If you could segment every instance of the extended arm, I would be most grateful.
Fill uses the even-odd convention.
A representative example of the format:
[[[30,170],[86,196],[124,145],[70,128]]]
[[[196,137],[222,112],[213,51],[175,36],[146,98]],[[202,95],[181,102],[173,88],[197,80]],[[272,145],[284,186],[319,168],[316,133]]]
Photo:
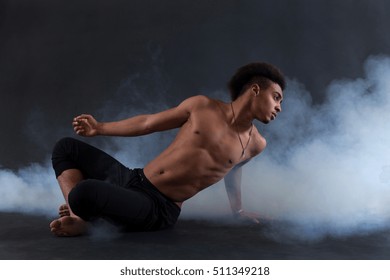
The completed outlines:
[[[97,122],[94,117],[90,115],[84,114],[74,118],[73,122],[73,126],[76,133],[82,136],[94,136],[98,135],[113,136],[136,136],[148,134],[159,131],[167,130],[179,127],[185,123],[189,117],[192,106],[194,102],[193,99],[189,98],[176,107],[159,113],[139,115],[122,120],[113,122]]]
[[[241,190],[241,186],[242,168],[241,166],[237,166],[230,171],[224,178],[225,186],[231,207],[234,216],[238,218],[246,220],[250,220],[256,223],[259,223],[259,215],[253,213],[247,212],[242,209]]]

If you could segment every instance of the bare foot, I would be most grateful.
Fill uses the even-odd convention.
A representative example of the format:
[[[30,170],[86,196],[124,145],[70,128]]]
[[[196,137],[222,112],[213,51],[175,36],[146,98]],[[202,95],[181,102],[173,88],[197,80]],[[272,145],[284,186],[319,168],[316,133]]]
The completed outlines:
[[[51,232],[53,232],[56,236],[63,237],[74,236],[78,236],[86,233],[88,229],[88,227],[87,222],[76,216],[64,216],[51,222],[50,225]]]
[[[69,208],[67,204],[64,204],[60,206],[59,209],[59,216],[62,217],[66,216],[70,216],[70,213]]]

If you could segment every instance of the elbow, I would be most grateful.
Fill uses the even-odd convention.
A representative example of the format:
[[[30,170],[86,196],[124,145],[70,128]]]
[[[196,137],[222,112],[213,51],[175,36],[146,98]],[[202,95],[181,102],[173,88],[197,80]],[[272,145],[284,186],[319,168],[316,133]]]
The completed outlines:
[[[142,132],[144,132],[141,134],[149,134],[153,133],[157,131],[156,127],[153,125],[153,121],[152,123],[147,117],[144,121],[142,128]]]

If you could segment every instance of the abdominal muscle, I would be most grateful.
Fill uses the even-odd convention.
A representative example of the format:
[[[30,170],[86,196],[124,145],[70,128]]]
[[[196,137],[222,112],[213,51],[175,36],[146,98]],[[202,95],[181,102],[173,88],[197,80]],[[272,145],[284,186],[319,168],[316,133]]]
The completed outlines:
[[[217,163],[205,149],[197,148],[183,148],[168,149],[155,159],[145,166],[144,171],[145,175],[156,188],[173,201],[179,204],[193,196],[200,191],[217,182],[222,179],[224,175],[228,172],[229,168]]]

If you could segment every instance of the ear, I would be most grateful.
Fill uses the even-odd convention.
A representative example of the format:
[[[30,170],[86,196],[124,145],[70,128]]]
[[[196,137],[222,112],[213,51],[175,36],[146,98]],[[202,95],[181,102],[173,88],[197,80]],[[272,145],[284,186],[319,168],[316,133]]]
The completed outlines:
[[[253,85],[252,83],[251,89],[254,94],[254,96],[260,95],[259,94],[261,90],[260,86],[256,83],[254,83]]]

